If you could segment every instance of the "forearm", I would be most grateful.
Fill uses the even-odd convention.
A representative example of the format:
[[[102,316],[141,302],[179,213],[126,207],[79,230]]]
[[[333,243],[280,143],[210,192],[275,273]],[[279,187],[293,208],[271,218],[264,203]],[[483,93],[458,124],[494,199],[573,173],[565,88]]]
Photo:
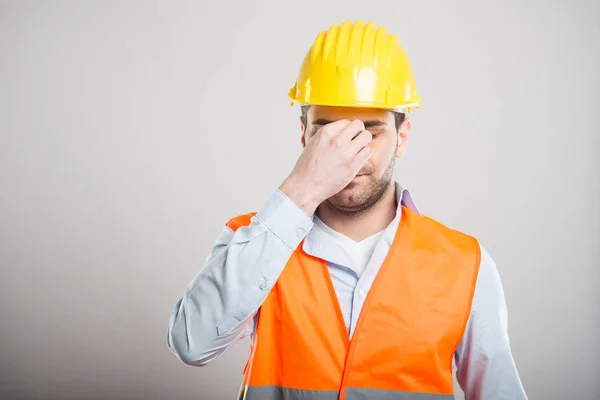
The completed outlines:
[[[275,283],[290,257],[305,235],[312,227],[312,220],[294,203],[278,190],[271,197],[265,206],[254,216],[250,225],[241,227],[234,231],[226,226],[213,247],[204,267],[186,287],[183,296],[173,308],[168,331],[168,346],[184,362],[191,365],[202,366],[216,359],[239,340],[253,331],[253,317]]]
[[[256,246],[260,244],[258,240],[242,241],[243,232],[236,233],[226,226],[213,247],[204,267],[186,287],[182,296],[173,308],[168,330],[168,346],[186,364],[202,366],[216,359],[238,341],[250,333],[252,314],[247,315],[240,323],[225,332],[218,330],[232,310],[232,304],[239,300],[242,291],[248,290],[250,276],[241,277],[242,268],[253,270],[252,266],[247,265],[244,261],[251,261],[249,257],[243,259],[240,255],[251,253]],[[261,227],[255,226],[252,233],[257,235]],[[259,254],[255,254],[254,261],[260,261]]]

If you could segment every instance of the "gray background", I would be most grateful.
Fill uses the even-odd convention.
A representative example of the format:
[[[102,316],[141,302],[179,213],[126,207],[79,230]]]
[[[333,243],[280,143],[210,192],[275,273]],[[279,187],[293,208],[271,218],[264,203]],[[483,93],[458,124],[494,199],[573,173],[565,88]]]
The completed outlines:
[[[600,106],[600,4],[596,1],[366,1],[268,1],[252,2],[0,1],[0,398],[55,399],[234,399],[248,352],[246,340],[208,368],[193,368],[180,363],[166,346],[166,331],[171,309],[199,269],[228,217],[258,210],[291,170],[301,150],[297,107],[290,107],[286,96],[305,54],[318,31],[345,19],[372,20],[398,34],[412,62],[424,107],[415,114],[408,154],[397,163],[397,179],[411,189],[421,210],[442,222],[479,237],[497,263],[506,292],[512,349],[530,399],[600,399],[598,286],[600,185],[598,110]]]

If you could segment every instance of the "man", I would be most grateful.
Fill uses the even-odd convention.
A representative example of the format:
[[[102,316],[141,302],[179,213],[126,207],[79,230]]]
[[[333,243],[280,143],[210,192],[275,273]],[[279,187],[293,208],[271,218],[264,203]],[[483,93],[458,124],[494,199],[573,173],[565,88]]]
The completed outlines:
[[[250,335],[252,344],[239,399],[288,399],[453,399],[453,366],[467,399],[527,399],[509,348],[504,294],[494,262],[475,238],[449,228],[422,214],[413,202],[410,192],[394,179],[395,160],[404,154],[412,126],[407,114],[420,105],[409,60],[393,35],[371,24],[346,22],[319,34],[305,59],[289,98],[302,104],[301,141],[304,149],[295,166],[261,210],[231,218],[206,259],[206,265],[189,285],[173,311],[168,332],[168,346],[184,363],[202,367],[219,358],[239,340]]]

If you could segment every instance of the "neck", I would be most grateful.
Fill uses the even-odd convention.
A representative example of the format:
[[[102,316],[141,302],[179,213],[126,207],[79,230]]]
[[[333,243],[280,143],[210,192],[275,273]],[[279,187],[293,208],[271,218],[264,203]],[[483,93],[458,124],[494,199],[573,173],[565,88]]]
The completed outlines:
[[[343,215],[331,210],[326,202],[320,204],[315,212],[320,219],[329,227],[351,239],[358,242],[386,228],[396,216],[397,204],[396,204],[395,181],[392,179],[389,186],[380,200],[371,209],[366,212],[353,215]]]

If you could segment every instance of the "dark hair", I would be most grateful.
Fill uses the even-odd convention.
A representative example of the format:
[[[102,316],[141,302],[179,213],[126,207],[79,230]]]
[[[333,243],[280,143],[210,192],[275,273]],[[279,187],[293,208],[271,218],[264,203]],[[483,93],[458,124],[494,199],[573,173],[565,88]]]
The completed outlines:
[[[404,113],[389,110],[394,114],[396,131],[398,131],[399,128],[403,121],[405,120],[406,116]],[[302,122],[304,125],[306,130],[307,120],[307,115],[310,105],[301,105],[301,114]]]

